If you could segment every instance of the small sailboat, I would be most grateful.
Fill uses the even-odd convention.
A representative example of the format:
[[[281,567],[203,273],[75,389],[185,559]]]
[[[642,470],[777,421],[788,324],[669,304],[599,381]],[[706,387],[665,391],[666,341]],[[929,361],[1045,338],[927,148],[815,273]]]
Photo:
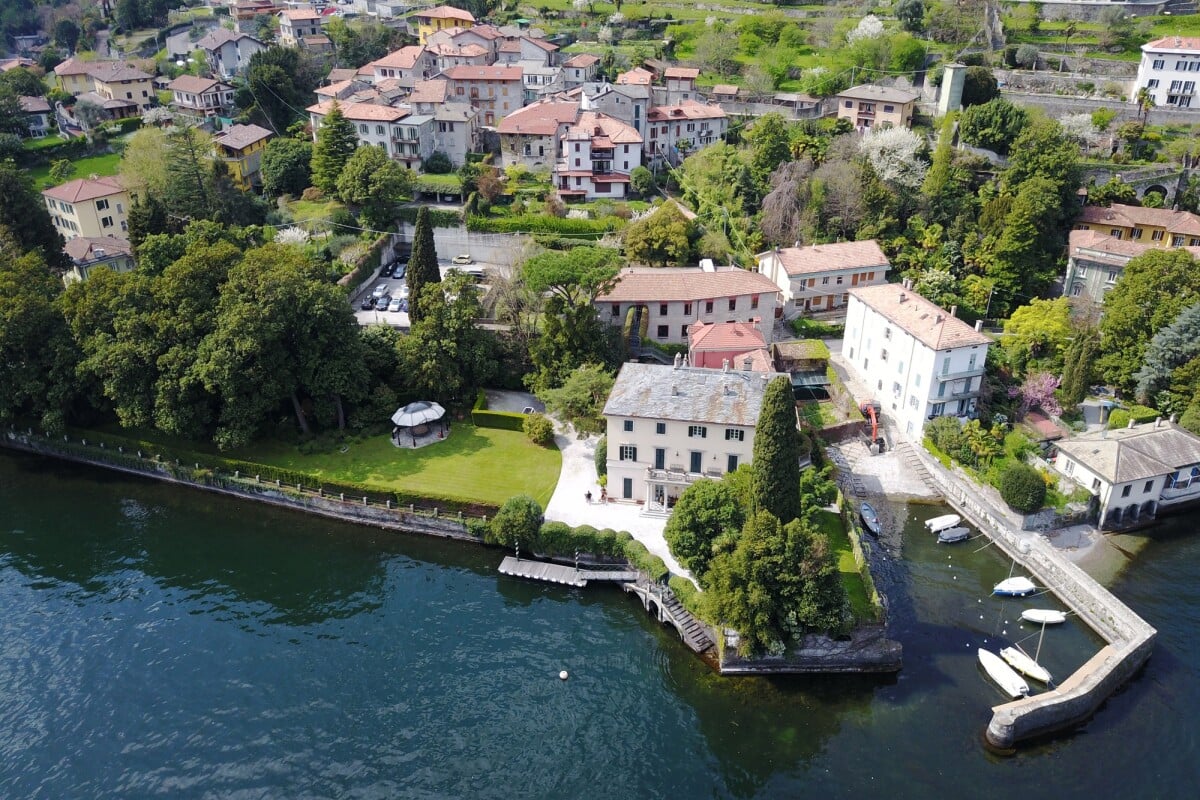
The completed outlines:
[[[1028,695],[1029,688],[1026,682],[1011,667],[995,654],[987,650],[980,648],[978,652],[978,660],[991,679],[1005,691],[1010,697],[1014,699]]]
[[[995,585],[993,591],[993,595],[1019,597],[1033,593],[1037,588],[1035,584],[1029,579],[1021,576],[1006,579]]]
[[[1021,614],[1021,619],[1034,624],[1049,625],[1061,624],[1065,622],[1066,618],[1066,613],[1058,610],[1042,609],[1026,609]]]
[[[1051,683],[1051,674],[1034,659],[1016,647],[1007,647],[1000,650],[1000,657],[1014,669],[1027,676],[1043,683]]]
[[[938,543],[956,543],[970,538],[970,531],[968,528],[959,526],[943,530],[937,534],[937,539]]]
[[[873,535],[878,536],[880,532],[881,528],[878,516],[872,505],[866,502],[862,502],[860,509],[860,516],[865,527]]]
[[[925,525],[932,533],[938,533],[944,530],[957,526],[961,521],[961,516],[953,514],[946,514],[925,521]]]

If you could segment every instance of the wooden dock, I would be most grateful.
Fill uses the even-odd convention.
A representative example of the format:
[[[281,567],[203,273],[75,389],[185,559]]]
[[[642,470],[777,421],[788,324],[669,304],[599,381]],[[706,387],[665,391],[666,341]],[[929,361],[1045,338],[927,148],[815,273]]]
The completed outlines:
[[[628,570],[575,569],[575,567],[539,561],[524,560],[509,556],[504,558],[499,568],[500,574],[576,587],[584,587],[591,581],[603,581],[626,582],[638,580],[639,575],[638,571]]]

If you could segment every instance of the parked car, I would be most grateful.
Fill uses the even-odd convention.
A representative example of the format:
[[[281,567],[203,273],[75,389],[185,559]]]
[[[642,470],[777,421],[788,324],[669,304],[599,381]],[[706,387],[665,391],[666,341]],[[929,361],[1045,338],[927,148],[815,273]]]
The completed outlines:
[[[409,288],[406,282],[399,287],[398,292],[398,296],[406,299],[409,295]]]
[[[379,298],[388,294],[389,286],[387,283],[379,283],[372,292],[372,297]]]
[[[386,311],[391,299],[391,295],[385,294],[375,300],[375,309],[381,311]]]
[[[374,308],[376,298],[368,294],[364,295],[360,303],[360,310],[370,310]]]
[[[387,310],[390,312],[397,312],[401,310],[402,298],[400,297],[393,297],[390,301]]]
[[[393,276],[393,271],[395,266],[394,263],[390,263],[384,266],[383,266],[380,272],[380,277],[389,278]]]
[[[393,272],[393,277],[400,279],[405,279],[408,264],[405,260],[400,262],[396,262],[394,271]]]
[[[469,265],[473,263],[471,256],[467,254],[461,254],[453,257],[452,263],[456,265]]]
[[[409,308],[408,302],[408,298],[402,297],[400,300],[400,311],[406,313],[408,312]]]

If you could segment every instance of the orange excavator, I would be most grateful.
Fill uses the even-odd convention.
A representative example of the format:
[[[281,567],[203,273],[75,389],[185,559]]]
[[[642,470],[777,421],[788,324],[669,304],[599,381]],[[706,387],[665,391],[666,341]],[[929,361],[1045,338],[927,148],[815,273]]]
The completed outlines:
[[[880,420],[879,416],[881,407],[877,401],[870,401],[860,405],[860,409],[870,426],[870,433],[868,443],[868,450],[877,454],[882,453],[885,448],[885,440],[880,434]]]

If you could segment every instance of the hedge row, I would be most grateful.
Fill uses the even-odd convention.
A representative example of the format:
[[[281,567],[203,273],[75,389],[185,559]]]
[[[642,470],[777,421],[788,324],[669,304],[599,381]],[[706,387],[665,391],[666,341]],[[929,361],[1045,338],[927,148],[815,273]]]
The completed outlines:
[[[625,223],[618,218],[612,217],[599,220],[566,218],[561,218],[543,214],[525,214],[519,216],[497,217],[485,217],[474,215],[467,217],[467,228],[473,231],[497,233],[531,233],[589,235],[597,237],[616,230]]]
[[[533,549],[541,555],[567,557],[579,552],[601,557],[624,558],[635,568],[648,574],[652,580],[659,581],[669,575],[669,570],[661,558],[650,553],[642,543],[636,540],[627,532],[609,529],[599,530],[587,525],[572,527],[563,522],[551,521],[543,524],[539,530],[536,542],[532,543]]]
[[[471,415],[473,423],[478,427],[517,431],[524,431],[524,422],[528,415],[522,413],[480,410],[473,410]]]
[[[462,225],[463,220],[460,212],[450,210],[429,208],[429,214],[430,222],[433,227],[457,227]],[[406,206],[398,210],[397,218],[403,222],[415,225],[417,214],[419,210],[419,206]]]
[[[1136,424],[1141,424],[1152,422],[1162,415],[1156,410],[1142,405],[1133,405],[1127,408],[1114,409],[1110,414],[1108,424],[1108,429],[1115,429],[1126,428],[1131,420]]]

